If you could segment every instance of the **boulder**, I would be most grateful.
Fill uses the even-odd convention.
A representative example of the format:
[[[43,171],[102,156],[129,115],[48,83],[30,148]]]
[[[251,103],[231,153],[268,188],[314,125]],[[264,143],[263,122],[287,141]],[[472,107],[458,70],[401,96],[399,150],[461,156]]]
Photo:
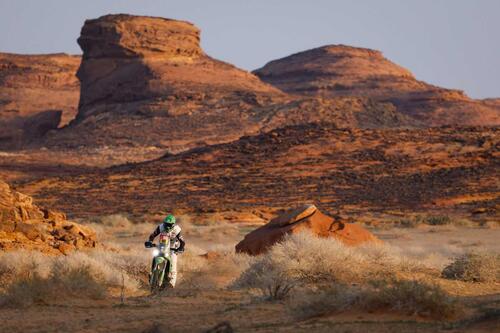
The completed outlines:
[[[29,223],[17,223],[15,231],[24,234],[29,240],[33,241],[41,237],[41,232],[40,228],[36,225],[36,221],[35,220],[35,224]]]
[[[338,219],[333,218],[322,213],[313,205],[305,205],[300,207],[290,210],[280,215],[265,225],[247,234],[243,240],[236,245],[236,251],[240,253],[246,253],[252,255],[257,255],[262,253],[281,240],[287,235],[307,231],[319,237],[329,237],[337,239],[347,245],[355,246],[367,242],[381,242],[373,234],[361,226],[353,223],[347,223]]]

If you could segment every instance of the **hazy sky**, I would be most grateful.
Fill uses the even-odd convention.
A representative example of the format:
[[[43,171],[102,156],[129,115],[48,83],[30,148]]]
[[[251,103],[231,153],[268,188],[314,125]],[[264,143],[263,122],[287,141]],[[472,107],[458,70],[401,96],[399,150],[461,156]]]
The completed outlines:
[[[56,52],[81,53],[76,41],[85,19],[98,17],[110,13],[123,13],[158,16],[193,21],[202,31],[202,46],[209,55],[227,61],[247,70],[252,70],[262,66],[268,61],[300,51],[328,44],[344,44],[379,49],[391,60],[411,70],[419,79],[444,87],[461,89],[471,96],[477,98],[500,96],[500,0],[346,0],[342,1],[304,0],[179,0],[175,1],[165,0],[0,0],[0,51],[19,53],[51,53]]]

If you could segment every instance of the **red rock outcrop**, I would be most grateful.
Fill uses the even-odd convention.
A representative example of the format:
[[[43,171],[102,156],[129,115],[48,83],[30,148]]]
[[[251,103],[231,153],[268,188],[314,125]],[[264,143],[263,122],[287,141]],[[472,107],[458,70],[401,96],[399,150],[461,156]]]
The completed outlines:
[[[65,214],[49,210],[43,209],[33,204],[32,198],[28,196],[11,189],[8,184],[0,180],[0,250],[27,249],[40,251],[52,254],[66,254],[74,250],[92,247],[96,247],[95,232],[91,229],[87,227],[67,220]]]
[[[77,109],[79,96],[79,83],[75,74],[80,62],[80,57],[63,54],[33,55],[20,55],[4,53],[0,53],[0,146],[5,148],[16,147],[23,143],[39,139],[49,130],[57,128],[66,124],[75,117]]]
[[[257,255],[263,253],[287,235],[307,231],[319,237],[329,237],[337,239],[346,244],[355,246],[368,242],[381,242],[373,234],[359,225],[351,223],[346,223],[323,214],[313,205],[306,205],[290,210],[284,213],[272,220],[267,224],[247,234],[243,240],[236,245],[236,252],[245,253],[252,255]]]
[[[290,55],[284,58],[272,61],[254,72],[264,81],[269,83],[284,91],[292,94],[327,97],[348,96],[368,97],[383,102],[389,102],[395,105],[400,113],[410,116],[428,126],[451,125],[500,125],[500,111],[486,102],[469,99],[462,91],[440,88],[415,79],[411,72],[389,61],[378,51],[341,45],[330,45]]]
[[[262,82],[252,74],[205,55],[200,46],[199,29],[187,22],[160,18],[125,15],[108,15],[97,19],[86,21],[78,41],[83,51],[83,59],[77,75],[81,82],[81,94],[76,121],[57,135],[50,143],[54,145],[66,144],[75,146],[86,145],[95,146],[104,145],[167,146],[181,149],[193,142],[217,142],[237,138],[245,132],[254,130],[255,122],[247,109],[267,103],[273,97],[281,98],[285,95],[273,87]]]
[[[207,56],[200,47],[200,30],[190,23],[161,18],[120,15],[109,15],[86,21],[78,41],[83,51],[83,59],[77,75],[81,82],[81,93],[78,114],[74,123],[46,139],[49,146],[94,147],[102,146],[159,147],[175,152],[201,146],[229,141],[275,127],[312,121],[330,121],[346,126],[370,127],[407,125],[407,119],[397,114],[391,105],[371,101],[365,98],[347,98],[335,100],[324,100],[316,98],[292,97],[263,82],[253,74]]]

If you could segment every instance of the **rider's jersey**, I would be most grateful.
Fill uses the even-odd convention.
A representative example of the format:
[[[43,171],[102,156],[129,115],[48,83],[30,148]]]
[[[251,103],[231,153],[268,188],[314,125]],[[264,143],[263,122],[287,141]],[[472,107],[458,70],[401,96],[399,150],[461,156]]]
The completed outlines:
[[[171,242],[171,248],[174,249],[178,249],[180,245],[180,242],[177,236],[180,234],[181,230],[180,226],[176,225],[169,230],[166,230],[164,225],[163,223],[158,226],[159,230],[159,233],[166,236],[170,238]]]

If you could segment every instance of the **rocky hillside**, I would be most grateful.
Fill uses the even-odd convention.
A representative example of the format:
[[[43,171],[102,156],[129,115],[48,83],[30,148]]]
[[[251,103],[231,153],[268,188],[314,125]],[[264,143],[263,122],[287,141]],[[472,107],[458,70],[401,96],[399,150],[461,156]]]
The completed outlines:
[[[87,227],[68,221],[63,213],[56,212],[51,210],[43,209],[33,204],[32,198],[28,196],[11,189],[8,184],[0,180],[0,250],[27,249],[40,251],[53,254],[66,254],[74,250],[96,246],[95,235],[94,231]]]
[[[378,51],[341,45],[330,45],[294,54],[284,58],[272,61],[254,72],[263,80],[286,92],[299,95],[330,97],[345,96],[358,96],[369,97],[378,101],[392,103],[400,113],[407,115],[429,126],[452,125],[500,125],[500,110],[492,102],[472,100],[461,91],[441,88],[417,80],[411,72],[393,63],[387,59]]]
[[[127,212],[139,215],[173,209],[179,211],[200,213],[212,212],[265,210],[271,208],[285,208],[305,202],[313,202],[327,212],[344,211],[358,217],[369,212],[418,211],[447,213],[451,212],[467,216],[478,213],[484,218],[498,219],[499,198],[498,194],[499,134],[496,128],[453,128],[374,130],[340,129],[331,124],[309,124],[281,128],[261,135],[246,137],[231,143],[206,147],[140,164],[126,165],[79,175],[45,179],[24,184],[21,188],[46,203],[79,215]]]
[[[37,140],[49,130],[57,128],[68,123],[76,115],[79,96],[79,82],[75,74],[80,62],[80,57],[63,54],[39,55],[21,55],[0,53],[0,147],[4,148],[15,147],[22,143]]]
[[[408,119],[396,113],[391,105],[372,101],[365,98],[351,97],[335,100],[325,100],[312,97],[307,98],[290,96],[263,82],[255,75],[210,57],[200,48],[200,30],[189,22],[159,18],[124,15],[110,15],[86,21],[78,41],[83,51],[83,59],[77,75],[81,82],[81,96],[76,121],[66,128],[51,134],[44,144],[53,147],[92,147],[115,146],[164,148],[174,152],[204,145],[232,141],[244,135],[255,134],[265,129],[317,120],[334,122],[341,126],[371,127],[408,125]]]

